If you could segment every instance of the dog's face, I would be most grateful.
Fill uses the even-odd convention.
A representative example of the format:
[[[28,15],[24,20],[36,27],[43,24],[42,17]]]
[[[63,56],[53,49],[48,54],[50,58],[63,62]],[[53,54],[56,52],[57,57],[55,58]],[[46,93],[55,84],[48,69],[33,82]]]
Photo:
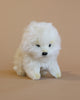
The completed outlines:
[[[41,33],[43,34],[39,34],[35,36],[33,36],[34,40],[34,41],[31,42],[31,49],[30,53],[33,57],[38,58],[49,57],[53,55],[54,48],[55,44],[55,40],[54,42],[52,38],[50,35],[49,33],[49,35],[47,34]]]
[[[27,48],[27,53],[34,58],[39,59],[45,58],[43,59],[48,58],[55,55],[59,52],[60,46],[60,38],[56,29],[50,24],[40,25],[40,26],[36,24],[36,26],[35,24],[32,28],[34,29],[31,31],[31,29],[28,30],[32,32],[30,32],[28,33],[32,33],[27,36],[28,37],[26,42],[27,44],[25,48]]]

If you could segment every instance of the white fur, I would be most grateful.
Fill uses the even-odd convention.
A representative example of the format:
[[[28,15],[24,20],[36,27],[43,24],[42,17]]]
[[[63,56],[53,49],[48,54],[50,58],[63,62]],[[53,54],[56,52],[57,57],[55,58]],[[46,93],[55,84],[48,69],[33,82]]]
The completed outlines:
[[[24,34],[22,38],[22,40],[18,49],[15,56],[14,66],[14,70],[16,71],[18,75],[23,75],[27,74],[28,76],[29,77],[34,80],[35,79],[40,79],[40,69],[49,71],[52,76],[57,77],[55,78],[61,77],[61,72],[59,68],[59,66],[57,62],[57,57],[59,53],[59,51],[61,48],[61,42],[60,37],[57,30],[56,29],[52,24],[53,23],[39,22],[40,23],[36,22],[31,22],[27,28],[25,30]],[[42,56],[42,52],[46,52],[49,54],[45,56]],[[36,44],[39,44],[40,46],[41,47],[37,47]],[[49,44],[52,44],[50,48],[49,45]]]

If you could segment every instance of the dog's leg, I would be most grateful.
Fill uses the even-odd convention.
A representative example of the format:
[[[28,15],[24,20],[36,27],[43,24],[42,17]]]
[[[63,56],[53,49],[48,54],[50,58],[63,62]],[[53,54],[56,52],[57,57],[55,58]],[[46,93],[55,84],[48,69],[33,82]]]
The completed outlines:
[[[34,80],[36,80],[40,79],[41,75],[40,74],[40,69],[36,64],[32,64],[34,65],[28,66],[29,65],[24,66],[24,69],[28,77]],[[27,66],[27,67],[26,68],[26,66]]]
[[[55,62],[51,62],[48,69],[51,75],[55,77],[56,78],[60,78],[61,76],[61,72],[58,64],[57,61],[53,61]]]
[[[22,76],[26,75],[25,74],[25,72],[23,68],[22,62],[23,56],[22,58],[22,53],[19,48],[16,53],[14,59],[15,57],[14,62],[14,67],[13,68],[15,72],[16,70],[17,75]]]
[[[26,75],[24,70],[23,70],[21,66],[15,66],[14,65],[13,70],[16,71],[17,75],[21,76],[25,76]]]

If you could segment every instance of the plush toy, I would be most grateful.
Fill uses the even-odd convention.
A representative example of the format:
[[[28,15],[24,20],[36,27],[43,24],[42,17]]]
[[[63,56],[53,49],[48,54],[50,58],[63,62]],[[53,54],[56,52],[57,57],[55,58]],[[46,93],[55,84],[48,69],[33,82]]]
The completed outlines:
[[[19,48],[18,48],[15,56],[14,65],[13,69],[16,71],[17,75],[21,75],[22,76],[26,74],[28,77],[34,80],[36,80],[40,79],[42,73],[40,73],[40,68],[42,71],[44,75],[44,70],[48,71],[50,74],[56,78],[62,77],[61,76],[61,72],[57,61],[57,57],[61,48],[61,42],[60,37],[57,30],[56,29],[52,24],[53,23],[42,22],[38,22],[32,21],[34,22],[31,22],[25,30],[23,35],[22,40],[20,44]]]

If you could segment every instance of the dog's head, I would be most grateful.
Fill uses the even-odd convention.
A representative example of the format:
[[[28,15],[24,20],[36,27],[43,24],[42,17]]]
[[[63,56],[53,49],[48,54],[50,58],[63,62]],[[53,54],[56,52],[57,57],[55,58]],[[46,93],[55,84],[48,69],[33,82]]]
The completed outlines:
[[[55,27],[52,26],[52,23],[46,23],[42,22],[38,23],[37,22],[33,22],[26,28],[23,38],[22,43],[22,47],[25,52],[34,58],[38,59],[43,58],[47,58],[58,54],[60,49],[60,37]]]

